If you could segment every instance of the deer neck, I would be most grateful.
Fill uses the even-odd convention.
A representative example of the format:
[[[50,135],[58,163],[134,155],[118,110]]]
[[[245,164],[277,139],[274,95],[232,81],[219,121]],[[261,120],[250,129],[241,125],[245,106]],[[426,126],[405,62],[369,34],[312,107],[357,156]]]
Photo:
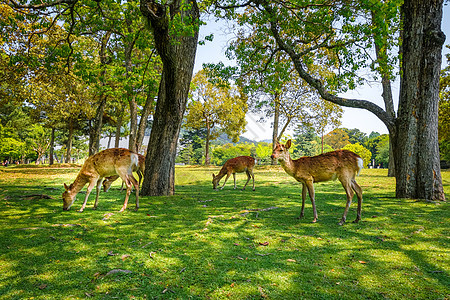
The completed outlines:
[[[73,197],[77,195],[79,193],[89,180],[84,175],[80,174],[78,174],[78,175],[74,182],[73,181],[72,187],[70,191],[70,193]]]
[[[294,176],[295,172],[295,166],[294,162],[291,158],[290,155],[286,155],[288,156],[280,158],[278,160],[280,164],[287,174]]]

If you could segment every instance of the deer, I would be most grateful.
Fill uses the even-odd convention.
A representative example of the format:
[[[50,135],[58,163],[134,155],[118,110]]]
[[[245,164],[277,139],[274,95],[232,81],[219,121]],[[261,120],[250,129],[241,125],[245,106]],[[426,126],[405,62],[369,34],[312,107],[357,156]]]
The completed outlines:
[[[234,183],[234,189],[236,189],[236,173],[241,173],[245,172],[248,178],[247,181],[242,190],[244,190],[251,178],[253,179],[253,191],[255,191],[255,184],[253,170],[255,163],[255,159],[249,156],[240,156],[227,160],[217,175],[212,174],[213,179],[212,181],[214,190],[217,190],[217,187],[221,179],[226,175],[225,181],[220,189],[222,190],[230,176],[233,175]]]
[[[139,160],[138,164],[132,171],[137,173],[139,180],[138,182],[140,187],[142,181],[144,169],[145,169],[145,156],[138,154],[138,160]],[[110,188],[112,183],[120,177],[121,176],[115,175],[114,176],[106,177],[102,184],[104,192],[107,192]],[[121,191],[123,190],[124,182],[123,180],[122,182],[122,186],[120,190]]]
[[[84,201],[79,212],[83,212],[92,189],[96,186],[96,198],[93,209],[97,208],[100,189],[104,177],[119,175],[126,184],[127,188],[124,204],[120,211],[121,213],[126,209],[130,193],[133,186],[136,188],[136,211],[139,207],[139,186],[137,180],[133,177],[132,170],[138,167],[139,161],[138,154],[124,148],[111,148],[102,151],[89,157],[85,162],[78,174],[74,182],[68,186],[64,183],[65,192],[62,194],[63,202],[63,210],[68,211],[76,199],[76,196],[88,182],[88,185]]]
[[[291,140],[288,140],[285,145],[281,144],[277,142],[275,147],[271,156],[274,159],[278,159],[278,161],[287,174],[295,178],[298,182],[302,183],[302,206],[299,218],[304,218],[304,211],[306,192],[308,191],[312,205],[314,217],[312,222],[315,223],[318,219],[315,202],[314,182],[322,182],[339,179],[346,193],[347,201],[345,209],[339,225],[343,225],[346,221],[346,217],[355,192],[358,200],[357,215],[354,223],[358,223],[361,219],[362,199],[362,189],[357,183],[355,178],[360,172],[363,167],[363,159],[358,155],[348,150],[338,150],[311,157],[302,157],[296,160],[292,160],[289,153],[291,145]]]

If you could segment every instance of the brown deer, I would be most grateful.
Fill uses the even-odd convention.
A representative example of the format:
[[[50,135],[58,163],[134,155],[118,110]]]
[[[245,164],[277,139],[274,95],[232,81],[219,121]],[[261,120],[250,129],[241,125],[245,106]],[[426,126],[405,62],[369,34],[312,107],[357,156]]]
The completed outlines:
[[[138,154],[138,158],[139,160],[138,164],[132,171],[137,173],[137,174],[139,178],[139,186],[141,185],[144,169],[145,171],[145,156]],[[104,192],[107,192],[110,188],[112,183],[120,177],[121,176],[116,175],[114,176],[106,177],[104,181],[103,182],[103,186]],[[122,182],[122,186],[120,190],[121,191],[123,190],[124,182],[123,180]]]
[[[235,173],[239,173],[246,172],[248,179],[246,183],[243,188],[243,191],[252,177],[253,181],[253,192],[255,189],[255,184],[253,170],[255,163],[255,159],[249,156],[240,156],[235,158],[229,159],[223,166],[217,176],[212,173],[213,179],[212,181],[213,185],[213,189],[217,189],[220,180],[226,175],[227,175],[221,189],[223,189],[229,177],[233,174],[234,184],[234,189],[236,189],[236,180]]]
[[[313,223],[318,219],[315,203],[315,195],[313,183],[339,179],[345,190],[347,197],[347,203],[341,220],[338,225],[343,225],[346,220],[346,216],[355,192],[357,195],[358,201],[357,216],[354,224],[361,220],[362,196],[362,188],[356,183],[355,178],[363,167],[363,161],[361,157],[351,151],[345,150],[339,150],[326,153],[312,157],[302,157],[296,160],[292,160],[288,151],[291,146],[291,139],[284,145],[277,143],[274,149],[271,157],[277,159],[284,170],[298,181],[302,183],[302,206],[299,218],[304,217],[304,210],[306,194],[306,190],[308,191],[312,204],[314,216]]]
[[[88,158],[85,162],[76,179],[70,186],[64,185],[66,191],[62,194],[63,200],[63,210],[69,210],[76,199],[78,192],[88,183],[85,199],[80,211],[81,212],[84,210],[89,196],[95,185],[97,189],[96,198],[93,209],[97,209],[99,194],[103,178],[105,177],[117,175],[124,181],[127,187],[127,191],[124,204],[120,212],[122,212],[126,209],[132,186],[136,188],[136,209],[139,209],[139,187],[138,183],[132,174],[132,170],[138,166],[138,154],[134,153],[127,149],[121,148],[111,148],[100,152]]]

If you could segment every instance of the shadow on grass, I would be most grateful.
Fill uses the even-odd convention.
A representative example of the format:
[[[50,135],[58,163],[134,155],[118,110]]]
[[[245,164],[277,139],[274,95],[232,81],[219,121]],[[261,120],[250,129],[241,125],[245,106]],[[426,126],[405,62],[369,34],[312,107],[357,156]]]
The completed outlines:
[[[401,298],[407,295],[412,298],[425,298],[431,295],[443,298],[448,294],[448,230],[443,221],[448,220],[447,204],[435,205],[389,198],[393,194],[391,189],[364,192],[362,223],[337,226],[345,205],[345,195],[339,183],[316,185],[316,194],[319,222],[312,225],[312,209],[308,198],[304,219],[297,219],[301,205],[301,186],[290,181],[267,185],[257,182],[256,191],[233,190],[229,181],[223,191],[213,191],[209,181],[199,179],[193,184],[188,183],[176,186],[176,195],[169,197],[141,197],[141,209],[134,211],[134,197],[130,196],[129,209],[121,214],[117,212],[122,207],[124,195],[116,187],[107,193],[101,193],[98,210],[91,210],[95,196],[91,195],[84,213],[75,211],[81,206],[83,195],[79,195],[71,211],[62,212],[61,185],[38,182],[29,185],[26,193],[50,195],[54,199],[28,199],[21,196],[26,192],[11,185],[2,186],[0,192],[0,263],[1,267],[0,294],[9,299],[37,298],[109,298],[250,299],[261,298],[284,299],[315,298],[327,299],[346,298]],[[349,221],[354,218],[357,205],[353,204],[348,216]],[[238,186],[242,186],[246,181],[239,177]],[[45,190],[41,185],[57,188]]]

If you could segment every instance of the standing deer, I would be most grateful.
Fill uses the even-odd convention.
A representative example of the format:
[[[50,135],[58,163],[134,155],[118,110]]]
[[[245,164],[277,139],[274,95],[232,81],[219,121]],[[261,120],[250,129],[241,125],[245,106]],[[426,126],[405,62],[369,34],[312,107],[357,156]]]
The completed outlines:
[[[139,161],[137,166],[133,168],[132,172],[136,172],[139,178],[139,186],[141,185],[144,169],[145,171],[145,156],[138,154],[138,159]],[[103,186],[104,192],[107,192],[110,188],[112,183],[120,177],[121,176],[115,175],[114,176],[106,177],[104,181],[103,182]],[[123,190],[124,182],[123,180],[122,182],[122,186],[120,190],[121,191]]]
[[[362,188],[356,183],[355,178],[363,167],[363,161],[361,157],[351,151],[345,150],[339,150],[322,154],[314,157],[302,157],[296,160],[292,160],[288,150],[291,146],[291,139],[284,145],[277,143],[274,149],[271,157],[277,159],[284,170],[298,181],[302,183],[302,206],[299,218],[304,217],[304,208],[307,188],[312,204],[314,216],[313,223],[318,219],[315,203],[315,195],[313,182],[321,182],[338,179],[344,188],[347,196],[347,203],[341,220],[338,225],[342,225],[346,222],[346,217],[355,191],[358,199],[357,217],[354,224],[361,220],[362,197]]]
[[[76,179],[70,186],[64,185],[66,191],[62,194],[63,200],[63,210],[69,210],[76,199],[78,192],[88,183],[85,199],[80,211],[81,212],[84,210],[89,196],[95,185],[97,189],[96,198],[93,209],[97,208],[98,201],[101,184],[104,177],[118,175],[125,183],[127,187],[127,191],[124,204],[120,212],[122,212],[126,209],[132,186],[136,188],[136,209],[139,209],[139,187],[138,183],[132,174],[132,170],[138,166],[138,154],[134,153],[127,149],[121,148],[111,148],[100,152],[88,158],[85,162]]]
[[[255,184],[253,170],[255,163],[255,159],[249,156],[240,156],[235,158],[229,159],[223,166],[217,176],[212,173],[213,179],[212,181],[213,185],[213,189],[217,189],[220,180],[226,175],[227,175],[221,189],[223,189],[229,177],[233,174],[234,184],[234,189],[236,189],[236,180],[235,173],[240,173],[245,172],[248,178],[246,183],[243,188],[243,191],[252,177],[253,181],[253,192],[255,189]]]

